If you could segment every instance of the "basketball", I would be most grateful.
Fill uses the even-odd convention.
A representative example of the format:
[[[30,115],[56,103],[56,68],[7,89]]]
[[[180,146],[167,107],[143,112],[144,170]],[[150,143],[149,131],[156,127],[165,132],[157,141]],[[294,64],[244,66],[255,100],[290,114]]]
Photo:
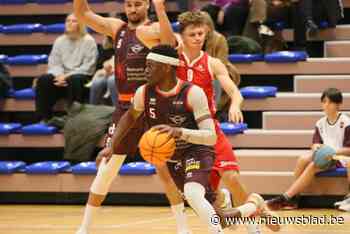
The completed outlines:
[[[335,165],[335,160],[333,160],[332,155],[333,157],[336,153],[336,152],[332,147],[325,145],[316,150],[314,154],[313,160],[316,166],[321,169],[328,169],[334,165]]]
[[[165,164],[166,161],[171,158],[175,151],[176,146],[174,138],[170,137],[167,133],[159,133],[159,131],[152,129],[144,133],[139,143],[139,147],[141,155],[146,161],[154,165],[158,165],[159,166]]]

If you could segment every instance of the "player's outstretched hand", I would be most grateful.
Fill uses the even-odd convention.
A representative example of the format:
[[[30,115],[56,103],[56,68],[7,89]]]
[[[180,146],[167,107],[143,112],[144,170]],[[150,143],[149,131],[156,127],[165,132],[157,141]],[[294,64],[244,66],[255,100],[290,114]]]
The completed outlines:
[[[159,131],[159,133],[166,133],[170,136],[169,137],[177,138],[181,137],[182,133],[182,132],[181,128],[172,127],[168,125],[158,125],[151,128],[154,130]]]
[[[98,168],[103,158],[106,158],[106,161],[107,163],[112,156],[112,148],[108,147],[105,147],[105,148],[101,150],[98,154],[98,155],[96,159],[96,167]]]
[[[244,120],[243,115],[241,110],[238,106],[234,105],[230,105],[229,112],[229,121],[235,123],[242,123]]]

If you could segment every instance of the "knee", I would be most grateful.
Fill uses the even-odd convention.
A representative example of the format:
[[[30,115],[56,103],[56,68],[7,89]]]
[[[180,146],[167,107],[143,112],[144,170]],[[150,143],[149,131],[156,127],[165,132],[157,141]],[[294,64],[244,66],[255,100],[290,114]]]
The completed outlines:
[[[49,75],[44,75],[39,77],[37,80],[37,87],[40,87],[47,86],[48,83],[52,82],[52,78],[53,79],[51,75],[47,74]]]
[[[297,161],[298,164],[302,164],[304,165],[310,163],[312,160],[312,155],[303,155],[299,157]]]
[[[190,183],[186,183],[184,187],[184,195],[187,201],[191,204],[193,204],[193,202],[199,199],[204,198],[205,194],[205,190],[203,186],[201,184],[194,182],[188,182]]]

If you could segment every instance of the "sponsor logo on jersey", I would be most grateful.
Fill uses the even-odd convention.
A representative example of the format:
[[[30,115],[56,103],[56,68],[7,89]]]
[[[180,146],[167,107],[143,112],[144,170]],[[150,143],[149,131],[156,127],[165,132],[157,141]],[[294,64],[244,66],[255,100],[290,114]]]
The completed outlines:
[[[190,173],[186,173],[193,170],[199,170],[200,168],[200,161],[196,161],[196,160],[192,158],[193,159],[190,159],[186,160],[186,164],[185,173],[189,174]]]
[[[131,47],[131,51],[135,54],[137,54],[141,52],[144,48],[145,47],[139,44],[135,44],[135,45]]]
[[[173,115],[169,117],[169,120],[174,124],[178,126],[182,125],[186,120],[186,117],[185,116],[177,115]]]
[[[150,98],[149,103],[151,105],[156,105],[156,98]]]
[[[197,66],[197,70],[201,72],[205,72],[205,69],[202,64],[200,64]]]
[[[183,105],[184,104],[183,101],[173,101],[173,105]]]

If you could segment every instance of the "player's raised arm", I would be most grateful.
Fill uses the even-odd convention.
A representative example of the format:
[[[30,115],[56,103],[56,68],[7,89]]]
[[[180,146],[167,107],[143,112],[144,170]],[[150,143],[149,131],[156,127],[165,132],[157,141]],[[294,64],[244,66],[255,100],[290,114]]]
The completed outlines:
[[[166,13],[165,8],[164,0],[153,0],[153,2],[157,16],[159,22],[154,23],[150,25],[142,25],[137,28],[137,36],[147,47],[151,48],[159,44],[167,44],[172,46],[176,46],[176,38],[172,29],[171,24]]]
[[[116,33],[119,29],[124,23],[121,19],[103,17],[93,12],[89,7],[87,0],[74,0],[73,4],[74,10],[74,14],[78,19],[80,21],[92,28],[95,31],[100,33],[111,37],[114,38]]]
[[[231,99],[231,103],[229,111],[229,121],[236,122],[243,122],[243,116],[241,110],[241,106],[243,102],[243,98],[238,88],[235,84],[231,79],[227,70],[226,66],[218,59],[214,58],[210,58],[210,66],[212,69],[215,79],[219,80],[220,83],[222,87]]]
[[[144,111],[144,94],[143,94],[145,86],[140,86],[142,87],[138,88],[136,92],[133,100],[133,104],[129,109],[121,118],[119,121],[112,138],[112,149],[115,150],[120,144],[125,136],[128,132],[133,126]]]

